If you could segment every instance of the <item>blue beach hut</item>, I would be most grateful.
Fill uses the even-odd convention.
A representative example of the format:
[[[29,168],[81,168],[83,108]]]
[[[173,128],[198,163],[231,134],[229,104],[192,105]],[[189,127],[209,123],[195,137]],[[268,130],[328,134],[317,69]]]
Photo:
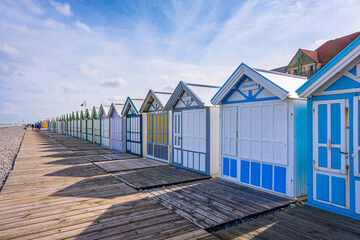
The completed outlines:
[[[128,96],[125,103],[121,114],[125,120],[126,152],[129,153],[140,156],[142,156],[143,151],[142,147],[142,116],[139,112],[139,110],[144,100],[145,99],[132,99]]]
[[[308,138],[308,204],[323,209],[359,219],[360,219],[360,166],[359,162],[360,146],[360,128],[359,123],[360,111],[360,37],[358,37],[329,62],[296,91],[302,97],[308,98],[307,110],[308,120],[308,128],[307,132]]]
[[[219,176],[224,179],[291,197],[297,197],[306,195],[306,137],[305,133],[306,125],[306,100],[299,98],[295,91],[299,87],[306,82],[307,78],[277,72],[254,69],[242,63],[214,96],[211,101],[213,105],[220,105],[220,169]]]

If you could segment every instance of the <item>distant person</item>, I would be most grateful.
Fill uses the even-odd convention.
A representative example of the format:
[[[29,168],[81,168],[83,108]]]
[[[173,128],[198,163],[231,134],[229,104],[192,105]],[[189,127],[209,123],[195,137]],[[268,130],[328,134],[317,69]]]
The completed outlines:
[[[34,130],[34,124],[31,124],[32,130]]]

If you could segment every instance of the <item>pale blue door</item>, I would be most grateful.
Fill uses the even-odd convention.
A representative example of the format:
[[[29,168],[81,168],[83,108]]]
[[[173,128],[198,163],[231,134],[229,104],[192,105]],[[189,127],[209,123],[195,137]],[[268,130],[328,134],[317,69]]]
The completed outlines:
[[[348,109],[346,106],[346,100],[340,99],[341,100],[315,101],[313,104],[313,181],[313,192],[314,200],[328,204],[344,208],[348,208],[348,197],[349,193],[348,182],[348,172],[346,170],[348,159],[347,135],[348,117]]]

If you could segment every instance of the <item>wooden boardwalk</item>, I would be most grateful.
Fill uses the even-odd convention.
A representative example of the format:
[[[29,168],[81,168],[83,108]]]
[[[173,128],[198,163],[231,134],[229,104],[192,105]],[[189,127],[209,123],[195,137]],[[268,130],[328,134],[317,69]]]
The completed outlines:
[[[68,153],[67,149],[56,141],[45,134],[29,130],[26,134],[13,170],[0,194],[0,239],[129,239],[212,239],[216,238],[184,218],[150,198],[148,193],[140,193],[112,176],[83,157],[77,156],[61,156],[60,154]]]
[[[168,164],[153,160],[145,158],[138,158],[136,159],[120,160],[116,160],[104,162],[95,162],[96,165],[108,172],[115,172],[120,171],[137,169],[142,168],[147,168],[161,166],[167,166]]]
[[[287,206],[295,201],[295,200],[286,197],[282,197],[225,181],[217,179],[210,179],[212,180],[199,181],[192,183],[178,185],[165,188],[161,188],[149,191],[149,192],[164,205],[172,209],[177,213],[204,229],[212,228],[261,213],[281,207]]]
[[[202,174],[178,168],[171,166],[158,166],[160,167],[144,168],[137,169],[126,171],[120,171],[114,174],[117,178],[126,183],[130,186],[136,189],[144,189],[170,185],[206,179],[208,179],[211,177]]]
[[[137,158],[131,155],[117,152],[67,136],[29,130],[26,134],[12,172],[0,194],[0,239],[177,239],[308,239],[312,238],[323,239],[360,239],[360,221],[306,206],[298,206],[294,208],[282,208],[294,202],[294,200],[218,179],[210,179],[206,176],[144,158]],[[220,227],[228,227],[211,235],[206,230],[214,231]],[[243,222],[232,227],[227,226],[237,222]],[[135,189],[152,188],[141,192]],[[273,209],[282,209],[274,213]]]
[[[360,221],[308,206],[299,206],[292,208],[288,208],[278,212],[260,217],[252,220],[215,233],[215,235],[222,239],[290,239],[288,238],[301,240],[306,239],[324,239],[328,240],[349,239],[360,240]]]

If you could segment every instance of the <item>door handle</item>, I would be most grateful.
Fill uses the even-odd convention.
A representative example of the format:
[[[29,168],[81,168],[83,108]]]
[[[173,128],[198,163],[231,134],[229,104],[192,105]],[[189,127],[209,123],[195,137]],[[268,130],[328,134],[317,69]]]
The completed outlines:
[[[346,154],[347,156],[348,152],[340,152],[340,154]]]

